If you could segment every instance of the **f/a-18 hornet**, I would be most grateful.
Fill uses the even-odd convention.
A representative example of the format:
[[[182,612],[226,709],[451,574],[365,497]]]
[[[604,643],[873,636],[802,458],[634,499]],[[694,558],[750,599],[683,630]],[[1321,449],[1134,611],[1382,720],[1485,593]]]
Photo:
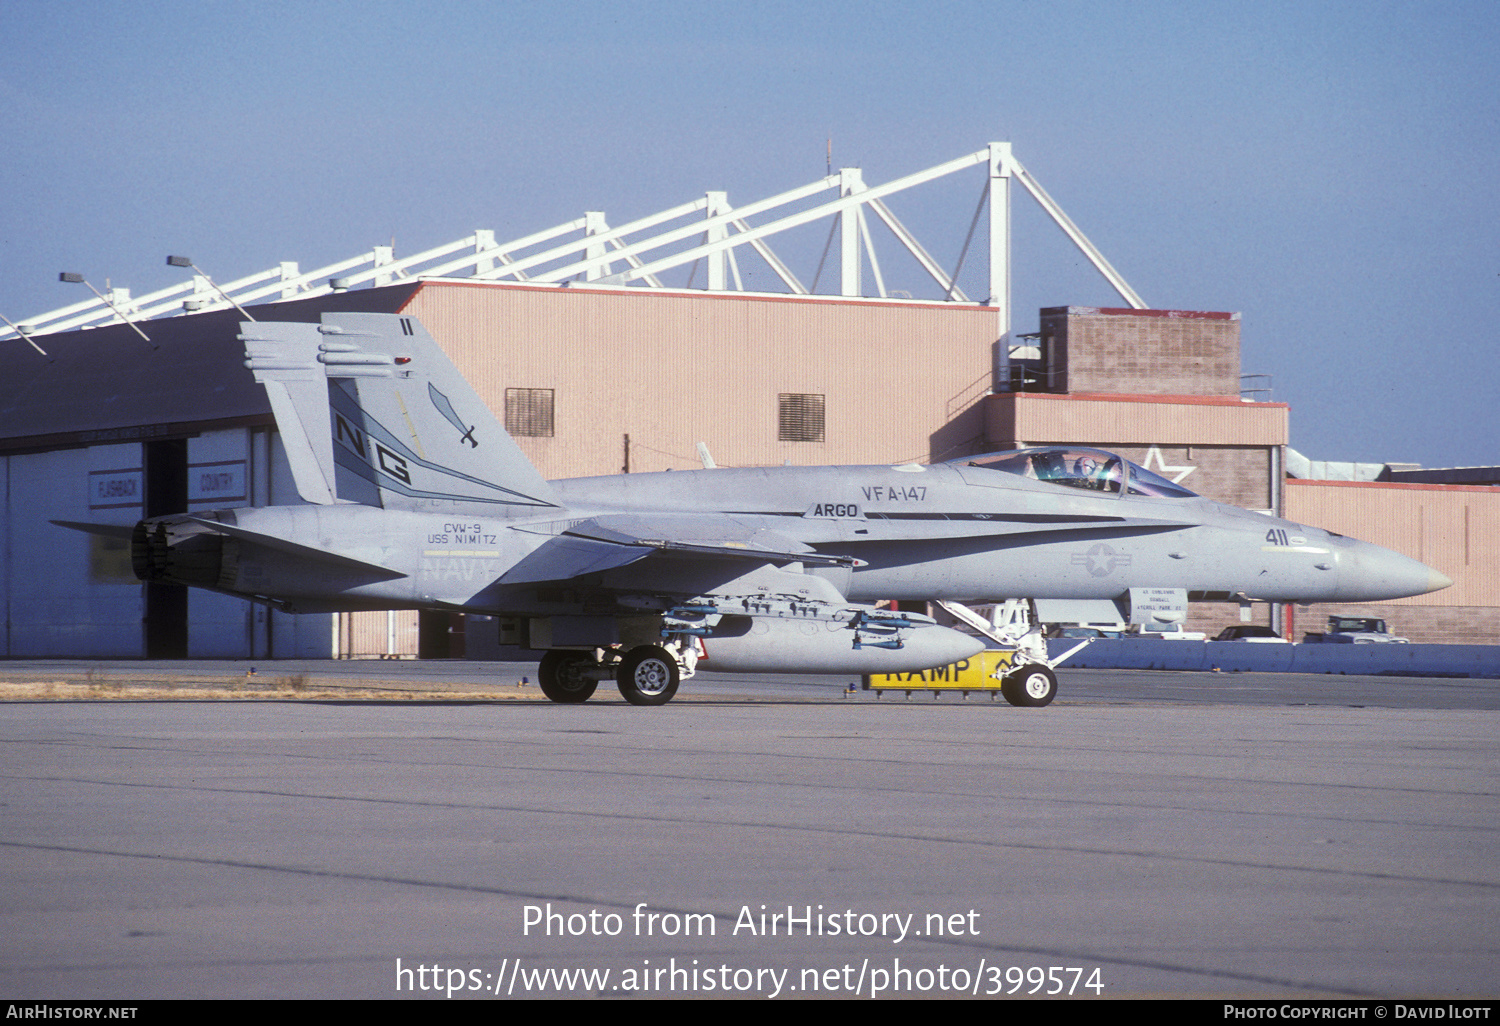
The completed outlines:
[[[1027,449],[928,465],[711,469],[545,481],[417,320],[389,314],[324,313],[321,324],[245,322],[247,365],[267,392],[303,505],[235,509],[149,518],[133,528],[132,555],[138,577],[231,593],[293,612],[410,608],[494,615],[522,645],[547,650],[538,672],[543,691],[555,702],[582,702],[607,678],[635,705],[663,705],[698,664],[729,671],[900,673],[951,664],[979,653],[984,642],[918,613],[876,607],[879,600],[985,603],[1017,598],[1118,598],[1134,585],[1224,593],[1265,600],[1365,602],[1423,593],[1452,583],[1423,564],[1365,542],[1208,500],[1110,453],[1085,449]],[[1047,665],[1021,667],[1023,704],[1046,704],[1056,683]]]

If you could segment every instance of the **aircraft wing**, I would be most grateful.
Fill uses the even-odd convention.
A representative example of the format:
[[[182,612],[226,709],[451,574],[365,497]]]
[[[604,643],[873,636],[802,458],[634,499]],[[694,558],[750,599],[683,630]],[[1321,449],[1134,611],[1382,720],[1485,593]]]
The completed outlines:
[[[759,571],[774,572],[774,564],[800,563],[809,566],[846,568],[861,564],[854,557],[816,553],[810,546],[745,519],[717,514],[710,516],[662,514],[611,514],[575,521],[536,525],[519,529],[555,534],[504,574],[498,583],[506,585],[562,581],[628,566],[658,555],[708,558],[683,560],[631,571],[633,582],[651,580],[657,587],[695,593]],[[793,579],[806,589],[806,579],[799,574]],[[830,598],[842,601],[841,596],[830,594]]]
[[[601,572],[630,564],[649,555],[651,550],[598,539],[562,534],[549,539],[514,565],[501,576],[499,583],[507,585],[565,581],[588,574]]]

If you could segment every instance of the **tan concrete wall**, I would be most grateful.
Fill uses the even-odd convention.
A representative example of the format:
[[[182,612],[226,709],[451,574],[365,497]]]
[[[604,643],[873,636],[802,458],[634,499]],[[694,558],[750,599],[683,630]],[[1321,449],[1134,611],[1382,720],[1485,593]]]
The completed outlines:
[[[548,478],[620,473],[624,460],[624,435],[630,434],[632,472],[698,467],[695,443],[704,441],[720,465],[809,465],[939,460],[978,451],[984,434],[980,400],[990,387],[998,322],[992,309],[951,305],[666,292],[641,289],[539,288],[496,284],[426,283],[404,310],[422,321],[497,415],[503,415],[505,388],[554,388],[557,431],[553,437],[516,439]],[[778,442],[778,400],[781,392],[825,395],[826,429],[824,442]]]

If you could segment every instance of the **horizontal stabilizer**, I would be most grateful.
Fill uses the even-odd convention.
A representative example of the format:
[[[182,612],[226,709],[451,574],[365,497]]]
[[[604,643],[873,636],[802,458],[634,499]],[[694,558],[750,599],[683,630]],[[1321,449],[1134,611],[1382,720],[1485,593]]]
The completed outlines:
[[[104,537],[118,538],[126,541],[130,541],[134,529],[133,525],[118,525],[68,521],[60,520],[49,521],[58,526]]]
[[[387,580],[409,576],[404,573],[379,564],[323,549],[301,544],[276,536],[259,533],[235,526],[195,516],[185,516],[184,520],[195,523],[213,532],[317,562],[363,571]]]

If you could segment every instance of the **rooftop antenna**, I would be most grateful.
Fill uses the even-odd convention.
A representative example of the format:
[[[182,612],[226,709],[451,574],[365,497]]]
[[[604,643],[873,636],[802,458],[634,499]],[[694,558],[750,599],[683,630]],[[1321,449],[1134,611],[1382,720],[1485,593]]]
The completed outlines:
[[[827,140],[827,175],[831,176],[832,172],[831,145],[831,133]]]
[[[194,264],[189,257],[178,255],[169,255],[166,260],[168,266],[191,268],[197,275],[201,277],[227,302],[231,305],[243,316],[251,322],[256,322],[255,318],[246,311],[232,298],[226,293],[205,273]]]
[[[34,325],[18,325],[11,321],[3,315],[0,315],[0,320],[2,320],[21,337],[23,338],[39,353],[50,360],[50,356],[31,338],[32,333],[34,330]]]
[[[59,281],[69,283],[83,283],[124,322],[130,325],[133,330],[154,349],[159,348],[156,343],[152,342],[142,329],[137,325],[109,298],[102,294],[79,273],[63,272],[59,274]]]

